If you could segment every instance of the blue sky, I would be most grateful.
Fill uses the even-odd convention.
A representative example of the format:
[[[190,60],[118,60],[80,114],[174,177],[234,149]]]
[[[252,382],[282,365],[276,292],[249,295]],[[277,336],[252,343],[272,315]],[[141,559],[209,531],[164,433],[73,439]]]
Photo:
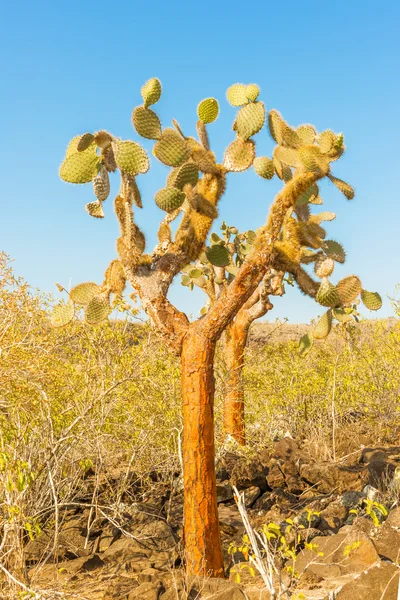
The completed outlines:
[[[305,0],[282,3],[256,2],[119,1],[21,2],[3,3],[0,22],[1,118],[1,193],[0,248],[15,258],[15,270],[33,286],[56,293],[55,280],[67,287],[90,279],[100,282],[107,264],[115,255],[117,228],[111,198],[105,203],[106,217],[102,222],[88,217],[83,205],[93,199],[91,185],[75,186],[62,183],[57,174],[68,141],[75,135],[104,128],[123,138],[139,140],[130,123],[131,109],[141,103],[140,87],[148,78],[157,76],[163,84],[163,96],[156,109],[166,127],[174,116],[187,134],[195,134],[196,106],[201,99],[214,95],[220,102],[221,112],[218,121],[209,127],[212,146],[220,160],[233,135],[231,125],[236,111],[225,100],[225,91],[233,82],[258,83],[267,109],[277,108],[292,125],[311,122],[320,130],[330,128],[344,133],[348,152],[333,168],[334,174],[350,182],[356,188],[356,198],[350,203],[333,186],[323,183],[324,210],[335,210],[338,219],[328,225],[328,237],[342,242],[348,254],[347,263],[336,270],[336,278],[353,273],[359,274],[365,287],[389,296],[400,281],[399,252],[400,204],[398,181],[399,100],[400,88],[398,73],[400,4],[395,0],[383,2],[354,0],[327,2]],[[260,226],[265,220],[269,205],[280,186],[280,181],[265,182],[251,172],[230,175],[227,193],[220,205],[220,218],[243,230]],[[136,216],[152,248],[161,214],[154,202],[154,193],[163,186],[168,170],[153,159],[151,172],[138,178],[146,208]],[[270,319],[287,317],[293,322],[307,322],[323,309],[291,288],[283,299],[277,299]],[[203,299],[177,284],[169,296],[182,309],[196,316]],[[257,136],[258,154],[270,154],[273,146],[266,129]],[[387,299],[380,315],[393,314]]]

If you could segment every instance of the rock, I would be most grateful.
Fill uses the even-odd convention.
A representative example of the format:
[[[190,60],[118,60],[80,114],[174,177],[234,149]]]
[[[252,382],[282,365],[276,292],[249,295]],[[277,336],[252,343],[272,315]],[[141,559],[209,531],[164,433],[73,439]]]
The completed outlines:
[[[125,562],[134,560],[138,561],[140,560],[145,561],[151,555],[151,550],[144,547],[133,539],[126,537],[124,537],[117,540],[103,553],[102,558],[106,563],[113,562],[117,562],[120,564]]]
[[[232,487],[229,481],[224,481],[222,482],[217,482],[216,490],[217,492],[217,502],[220,503],[226,502],[233,499],[234,495]]]
[[[371,486],[373,486],[379,490],[385,492],[387,488],[389,482],[393,477],[394,473],[396,469],[396,465],[386,461],[387,460],[374,460],[368,464],[369,479],[368,481]]]
[[[323,493],[330,493],[334,491],[340,494],[346,491],[353,490],[360,491],[364,486],[368,479],[368,472],[365,466],[359,465],[352,467],[346,467],[328,463],[310,463],[300,466],[300,475],[306,482],[315,486],[317,490]]]
[[[154,582],[154,580],[162,580],[162,577],[166,574],[155,568],[150,568],[145,569],[137,574],[137,580],[141,583],[150,582]]]
[[[324,537],[314,537],[313,542],[316,546],[315,550],[303,550],[298,556],[295,563],[295,570],[301,573],[306,570],[312,571],[316,575],[325,579],[353,573],[355,574],[361,572],[373,564],[379,561],[379,557],[374,545],[367,535],[362,532],[355,531],[348,534],[344,534],[340,533],[332,536]],[[318,553],[324,553],[320,557]]]
[[[97,569],[99,569],[103,567],[105,563],[104,562],[100,557],[99,555],[95,554],[91,557],[86,559],[83,563],[81,569],[82,571],[87,572],[93,571]]]
[[[259,497],[261,493],[261,489],[255,486],[251,487],[244,490],[244,499],[246,508],[251,508],[256,501]]]
[[[378,528],[376,536],[374,538],[374,542],[377,550],[381,558],[388,559],[397,564],[400,564],[400,529],[393,527],[387,520],[382,526]]]
[[[242,531],[244,528],[239,512],[236,506],[227,506],[222,504],[218,508],[219,518],[221,530],[229,535],[233,535],[239,531]]]
[[[205,578],[197,577],[192,579],[189,586],[190,591],[189,598],[195,600],[205,597],[208,600],[245,600],[246,598],[244,593],[238,585],[228,580],[216,578]],[[193,594],[193,592],[197,593],[198,595]]]
[[[363,492],[355,491],[348,491],[343,493],[341,500],[342,504],[347,508],[352,509],[350,508],[355,508],[362,505],[363,499],[365,498],[365,494]]]
[[[147,582],[143,583],[133,591],[128,594],[128,600],[159,600],[162,594],[165,590],[163,583],[160,581],[156,582]]]
[[[134,580],[128,577],[121,576],[117,576],[111,580],[108,584],[103,594],[100,598],[103,600],[127,600],[131,592],[135,589],[137,585]],[[85,588],[85,592],[87,591]]]
[[[319,529],[322,531],[326,531],[331,530],[336,532],[345,522],[348,515],[348,509],[343,504],[340,499],[330,503],[320,514],[320,518]]]
[[[274,459],[272,459],[268,472],[266,476],[266,480],[268,485],[271,489],[281,488],[285,486],[285,476],[281,469],[279,463]]]
[[[356,600],[366,598],[369,600],[397,600],[398,597],[399,579],[400,570],[394,565],[390,563],[379,563],[370,568],[352,581],[343,586],[335,595],[335,600]]]
[[[391,510],[386,520],[386,524],[391,526],[400,530],[400,506]]]
[[[274,495],[270,492],[266,492],[258,498],[253,506],[254,509],[258,511],[267,511],[271,509],[275,503],[276,500]]]
[[[246,587],[245,590],[246,598],[249,600],[270,600],[271,596],[269,592],[264,588],[260,588],[253,586],[249,587]]]
[[[272,455],[273,458],[280,459],[286,462],[289,461],[295,461],[300,458],[304,458],[303,453],[299,449],[298,445],[292,438],[288,437],[284,437],[278,441],[274,445]]]
[[[266,475],[268,471],[258,460],[250,460],[242,459],[237,461],[231,473],[230,483],[239,490],[242,490],[254,486],[258,487],[262,491],[266,491],[267,487]]]

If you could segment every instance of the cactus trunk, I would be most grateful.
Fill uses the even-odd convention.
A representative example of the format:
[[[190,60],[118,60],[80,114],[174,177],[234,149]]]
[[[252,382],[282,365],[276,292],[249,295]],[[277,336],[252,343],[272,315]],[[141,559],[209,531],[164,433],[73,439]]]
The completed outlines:
[[[184,339],[181,357],[182,369],[182,389],[184,432],[183,449],[184,499],[184,533],[186,568],[188,574],[215,577],[224,577],[223,561],[217,505],[215,468],[214,421],[213,409],[215,385],[213,367],[216,342],[208,338],[195,329],[190,331]]]
[[[228,326],[223,337],[223,351],[225,363],[227,370],[227,381],[224,405],[224,433],[231,436],[241,445],[245,445],[244,395],[243,373],[244,361],[244,354],[247,342],[249,327],[250,323],[243,323],[237,321]]]

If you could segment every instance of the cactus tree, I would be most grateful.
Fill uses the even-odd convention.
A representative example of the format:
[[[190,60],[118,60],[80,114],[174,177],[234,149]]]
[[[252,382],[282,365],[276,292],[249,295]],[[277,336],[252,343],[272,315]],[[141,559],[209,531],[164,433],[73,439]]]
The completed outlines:
[[[290,273],[301,289],[328,308],[326,332],[335,311],[343,309],[361,293],[371,308],[380,302],[376,296],[362,290],[359,279],[353,276],[334,286],[329,280],[334,260],[341,260],[343,251],[338,243],[325,240],[325,232],[319,223],[327,217],[310,215],[310,204],[321,203],[317,183],[326,176],[350,199],[353,195],[352,187],[331,175],[331,166],[344,152],[343,136],[328,130],[318,135],[314,127],[307,125],[292,129],[274,109],[267,116],[269,131],[276,143],[272,159],[257,156],[254,136],[264,129],[266,118],[264,103],[258,100],[259,90],[256,85],[234,84],[227,92],[228,103],[239,108],[233,126],[236,137],[226,150],[221,164],[209,147],[207,125],[216,119],[219,109],[217,101],[211,97],[198,104],[197,139],[185,135],[174,119],[172,128],[163,128],[154,107],[161,95],[161,85],[157,79],[150,79],[141,89],[143,104],[133,110],[132,123],[139,136],[154,141],[153,155],[171,169],[164,187],[155,194],[155,202],[165,214],[158,229],[159,242],[150,254],[145,254],[146,238],[135,222],[134,211],[143,207],[137,180],[150,169],[148,154],[138,142],[121,139],[104,130],[77,136],[69,144],[60,171],[62,180],[75,184],[92,182],[96,199],[86,205],[87,212],[94,218],[104,218],[103,204],[109,195],[109,173],[119,172],[121,188],[113,203],[120,228],[120,236],[117,240],[117,257],[108,265],[102,285],[91,282],[80,284],[71,290],[68,304],[56,307],[52,318],[55,325],[66,325],[73,317],[75,308],[84,307],[86,321],[94,325],[107,318],[110,311],[110,298],[119,298],[128,282],[139,297],[148,316],[176,354],[181,357],[182,376],[184,492],[184,536],[187,572],[223,577],[223,557],[219,532],[214,459],[214,422],[213,411],[214,389],[213,361],[217,340],[240,312],[258,294],[267,293],[275,273]],[[200,260],[204,252],[211,263],[222,270],[231,262],[226,244],[207,245],[210,230],[218,214],[218,204],[224,194],[228,174],[244,171],[253,165],[257,175],[269,180],[275,173],[284,183],[271,205],[265,225],[258,230],[251,247],[232,280],[226,279],[207,313],[191,324],[186,315],[173,306],[167,297],[171,283],[182,270]],[[302,263],[317,264],[321,284],[308,274]],[[173,234],[170,223],[181,219]]]

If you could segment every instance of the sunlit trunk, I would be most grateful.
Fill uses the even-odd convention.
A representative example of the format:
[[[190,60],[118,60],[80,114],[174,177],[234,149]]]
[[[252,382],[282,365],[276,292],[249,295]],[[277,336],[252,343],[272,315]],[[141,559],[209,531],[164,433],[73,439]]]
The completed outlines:
[[[217,577],[224,577],[222,546],[221,545],[216,492],[214,431],[214,419],[213,410],[215,385],[213,370],[215,343],[195,330],[185,337],[181,356],[182,370],[182,389],[184,430],[183,451],[184,501],[184,537],[187,574]]]

